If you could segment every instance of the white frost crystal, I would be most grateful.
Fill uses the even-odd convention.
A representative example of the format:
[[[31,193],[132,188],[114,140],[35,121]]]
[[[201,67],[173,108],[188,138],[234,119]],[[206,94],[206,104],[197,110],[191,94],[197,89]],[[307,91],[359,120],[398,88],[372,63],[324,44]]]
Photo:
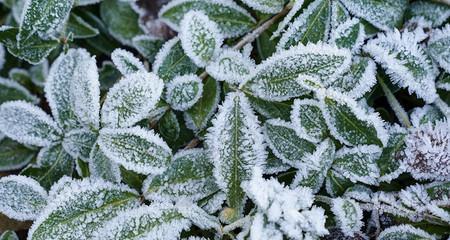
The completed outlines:
[[[115,49],[111,54],[111,58],[113,62],[117,68],[122,74],[122,75],[126,75],[138,72],[139,71],[146,71],[146,70],[143,64],[140,60],[133,56],[133,54],[125,50],[121,49]]]
[[[167,84],[166,91],[166,100],[171,106],[174,110],[184,111],[190,108],[202,97],[203,91],[203,85],[202,80],[198,76],[194,74],[180,76],[175,78]]]
[[[311,189],[303,187],[289,188],[280,183],[275,179],[266,180],[262,178],[261,172],[256,170],[251,180],[242,184],[246,192],[258,208],[258,212],[264,215],[269,223],[276,223],[284,234],[292,239],[301,240],[305,233],[313,236],[318,237],[328,234],[325,224],[325,219],[324,210],[318,207],[312,206],[314,198]],[[261,228],[260,220],[261,216],[258,216],[253,224],[252,228],[256,227],[261,231],[268,231]],[[272,226],[271,235],[275,236],[278,235]]]
[[[219,81],[224,81],[231,84],[239,84],[246,81],[250,75],[255,70],[256,66],[253,60],[236,50],[230,49],[224,49],[221,53],[217,58],[206,67],[206,71],[215,79]]]
[[[438,121],[433,125],[432,123],[428,123],[412,128],[406,138],[405,158],[404,162],[407,167],[407,171],[411,173],[415,179],[425,179],[446,181],[450,180],[450,126],[448,120]]]

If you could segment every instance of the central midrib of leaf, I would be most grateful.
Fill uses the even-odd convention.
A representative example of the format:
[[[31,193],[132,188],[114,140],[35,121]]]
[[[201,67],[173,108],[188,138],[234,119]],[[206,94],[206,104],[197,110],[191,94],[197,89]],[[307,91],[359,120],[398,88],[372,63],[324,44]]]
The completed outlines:
[[[231,207],[236,208],[240,207],[238,202],[236,202],[240,200],[235,198],[240,195],[241,195],[242,191],[240,188],[240,178],[239,167],[242,163],[239,152],[240,123],[239,98],[235,96],[234,103],[233,111],[234,116],[233,120],[233,155],[232,164],[233,172],[231,178],[230,188],[231,192],[228,197]]]

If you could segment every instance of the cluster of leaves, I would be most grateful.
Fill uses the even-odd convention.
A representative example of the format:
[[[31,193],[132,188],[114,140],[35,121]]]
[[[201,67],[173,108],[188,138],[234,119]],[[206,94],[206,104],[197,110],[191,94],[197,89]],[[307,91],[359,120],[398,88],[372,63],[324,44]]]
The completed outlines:
[[[1,224],[8,222],[33,222],[27,233],[29,240],[50,239],[296,239],[448,239],[450,232],[450,91],[450,5],[423,0],[380,1],[376,0],[240,0],[171,0],[160,9],[157,17],[151,19],[140,1],[118,0],[1,0],[2,24],[0,29],[0,146],[0,225],[1,239],[16,239],[20,224]],[[172,38],[154,31],[157,24],[173,30]]]

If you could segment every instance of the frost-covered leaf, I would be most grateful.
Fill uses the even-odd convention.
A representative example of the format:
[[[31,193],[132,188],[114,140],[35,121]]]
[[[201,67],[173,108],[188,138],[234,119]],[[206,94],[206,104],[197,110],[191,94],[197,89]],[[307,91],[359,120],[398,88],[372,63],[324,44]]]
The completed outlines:
[[[35,151],[12,140],[8,138],[0,138],[0,171],[7,171],[19,169],[23,167],[30,162],[35,155]]]
[[[251,15],[245,10],[232,1],[212,0],[174,0],[162,8],[159,13],[159,17],[172,28],[176,30],[180,30],[180,23],[185,14],[190,11],[203,11],[208,17],[210,19],[216,23],[225,37],[235,37],[243,34],[247,32],[255,25],[255,21]]]
[[[165,43],[156,56],[155,61],[153,65],[153,72],[163,79],[166,83],[174,78],[174,77],[189,74],[195,74],[198,68],[190,58],[185,54],[180,42],[179,38],[173,38]]]
[[[163,139],[167,139],[170,142],[175,142],[180,136],[181,129],[180,126],[177,116],[172,110],[168,110],[158,121],[158,131],[163,138]]]
[[[75,0],[74,5],[77,6],[83,6],[95,4],[100,2],[103,0]]]
[[[33,66],[29,69],[30,76],[33,83],[34,84],[39,87],[44,87],[45,83],[49,73],[49,64],[48,60],[44,60],[43,62],[37,65]]]
[[[331,209],[334,215],[335,215],[335,219],[342,233],[347,236],[352,237],[355,233],[360,231],[363,225],[362,219],[363,217],[363,213],[361,208],[358,203],[351,199],[341,198],[336,198],[332,200],[332,205]]]
[[[408,11],[408,14],[414,17],[418,16],[419,17],[423,17],[432,23],[432,27],[437,27],[443,24],[450,16],[450,6],[443,3],[436,2],[423,0],[418,0],[420,1],[415,1],[410,3]]]
[[[309,42],[314,43],[327,40],[330,28],[331,2],[330,0],[316,0],[309,5],[293,22],[282,36],[277,46],[277,50],[287,49],[300,43],[305,44]]]
[[[436,240],[436,238],[428,233],[420,229],[414,227],[410,225],[396,225],[398,226],[393,226],[388,228],[381,232],[377,239],[378,240],[394,240],[392,239],[399,240]]]
[[[171,161],[172,155],[171,150],[167,144],[157,135],[151,130],[145,130],[139,127],[132,127],[134,128],[114,129],[101,129],[98,144],[100,148],[107,157],[113,161],[120,164],[129,170],[144,174],[159,174],[166,170]]]
[[[303,136],[298,135],[293,127],[290,123],[277,119],[273,119],[266,121],[264,129],[265,137],[268,145],[275,155],[279,158],[285,163],[297,168],[305,161],[304,157],[312,153],[316,150],[316,145],[304,138]]]
[[[111,58],[113,62],[117,68],[124,76],[142,71],[146,72],[146,70],[142,62],[131,53],[125,50],[121,49],[115,49],[111,54]]]
[[[332,31],[336,30],[339,26],[345,22],[350,19],[350,14],[346,8],[344,7],[340,1],[332,1],[331,6],[331,29]]]
[[[239,84],[245,81],[250,75],[256,67],[255,63],[250,58],[245,56],[238,51],[231,49],[224,49],[217,58],[206,67],[206,71],[215,79],[219,81],[224,81],[231,84]]]
[[[263,165],[267,154],[265,150],[264,137],[261,131],[258,120],[244,94],[239,92],[228,93],[213,122],[213,126],[208,130],[207,143],[214,166],[214,175],[219,186],[227,195],[227,202],[230,207],[235,209],[239,214],[242,210],[245,198],[245,194],[243,190],[240,186],[242,182],[250,179],[252,175],[253,169]]]
[[[333,169],[349,179],[354,182],[358,181],[366,184],[373,185],[377,185],[377,180],[380,175],[380,171],[375,161],[380,157],[381,150],[378,146],[372,145],[364,145],[353,148],[343,148],[336,152],[336,157],[333,164]]]
[[[290,23],[293,18],[297,15],[302,8],[304,1],[305,0],[296,0],[292,6],[292,7],[289,12],[283,19],[279,24],[276,31],[274,32],[273,33],[270,39],[272,40],[274,38],[280,36],[280,35]]]
[[[266,162],[264,166],[264,174],[275,174],[286,171],[290,168],[292,168],[287,164],[286,164],[280,159],[276,157],[273,153],[269,152]]]
[[[408,1],[406,0],[387,1],[369,0],[340,0],[350,12],[358,17],[362,18],[366,20],[373,25],[378,28],[386,31],[396,27],[401,23],[404,13],[408,5]]]
[[[167,200],[171,201],[178,200],[181,198],[187,198],[193,201],[197,201],[207,196],[212,194],[218,190],[213,174],[213,166],[211,163],[206,151],[202,149],[193,149],[189,150],[183,150],[174,155],[172,162],[164,173],[154,176],[149,176],[144,184],[143,189],[146,198],[150,200],[158,200],[162,201]]]
[[[51,39],[47,40],[41,39],[36,33],[30,36],[27,41],[18,46],[16,38],[19,32],[19,28],[3,25],[0,29],[0,42],[4,44],[5,47],[7,47],[9,53],[32,64],[38,64],[44,61],[45,59],[59,44],[58,40]]]
[[[0,104],[1,104],[8,101],[21,100],[27,101],[33,103],[38,103],[39,99],[35,96],[32,94],[24,87],[15,81],[9,80],[10,79],[5,79],[0,77]]]
[[[120,42],[125,45],[133,47],[132,40],[135,36],[143,34],[143,32],[138,23],[139,14],[134,11],[129,2],[118,0],[104,0],[100,5],[100,15],[102,19],[107,26],[109,33]]]
[[[247,95],[250,101],[252,106],[255,110],[258,113],[262,116],[268,119],[274,119],[278,118],[284,120],[289,120],[290,116],[291,107],[292,101],[274,102],[267,101],[250,95]]]
[[[314,193],[318,192],[323,184],[328,171],[333,163],[335,152],[335,146],[331,139],[327,139],[320,143],[317,147],[315,152],[306,156],[293,181],[292,186],[300,186],[307,187],[311,188]]]
[[[37,167],[30,167],[26,168],[22,174],[30,176],[36,179],[41,185],[47,189],[64,176],[72,176],[74,168],[75,159],[70,156],[64,149],[60,144],[47,147],[41,149],[37,157]]]
[[[445,119],[445,115],[436,106],[432,105],[424,105],[426,106],[414,108],[411,113],[410,116],[410,120],[413,126],[418,127],[425,124],[430,123],[434,125],[439,121],[444,121]]]
[[[89,171],[92,177],[97,178],[101,178],[110,182],[119,183],[121,180],[121,174],[120,169],[118,164],[112,161],[108,158],[105,155],[100,149],[96,143],[92,148],[90,155],[89,164]]]
[[[105,223],[105,225],[94,234],[94,239],[104,240],[113,239],[121,240],[124,239],[161,239],[174,240],[179,239],[182,231],[190,228],[191,222],[185,217],[184,217],[176,207],[167,203],[154,203],[149,206],[143,206],[133,210],[120,213],[118,216]]]
[[[321,44],[309,44],[306,46],[300,45],[285,51],[281,51],[258,65],[253,76],[245,83],[245,87],[251,90],[252,94],[260,98],[270,101],[281,101],[302,95],[308,92],[298,83],[297,78],[301,75],[306,75],[301,78],[312,79],[317,78],[321,80],[326,79],[331,81],[344,72],[350,65],[351,57],[349,51],[342,49],[340,50],[335,47]]]
[[[150,62],[152,63],[155,59],[155,57],[158,52],[163,45],[164,41],[163,39],[162,39],[147,35],[140,35],[133,38],[132,41],[134,48]]]
[[[62,129],[69,130],[79,127],[81,123],[87,126],[98,128],[100,103],[99,102],[100,94],[97,68],[95,58],[91,57],[89,53],[84,49],[71,49],[65,54],[61,54],[54,62],[51,67],[48,79],[45,85],[45,93],[54,117]]]
[[[220,89],[220,85],[217,81],[212,78],[208,78],[203,86],[203,93],[201,97],[191,108],[184,112],[184,117],[186,124],[188,128],[197,132],[204,129],[207,125],[210,119],[215,112],[219,103],[221,93]]]
[[[376,83],[376,66],[375,62],[371,59],[367,57],[355,57],[350,67],[350,69],[341,76],[340,76],[334,81],[327,81],[326,86],[331,88],[339,92],[345,93],[347,95],[356,99],[363,97],[367,92],[369,92]]]
[[[410,92],[415,94],[429,103],[433,102],[437,95],[434,81],[438,74],[438,70],[431,60],[426,54],[422,47],[416,42],[414,34],[406,31],[401,34],[398,30],[394,30],[385,34],[381,33],[374,39],[368,42],[364,47],[364,51],[369,53],[379,63],[385,68],[392,81],[402,87],[408,88]]]
[[[404,143],[407,133],[405,129],[397,125],[389,127],[389,139],[385,148],[384,147],[380,158],[376,161],[380,171],[380,175],[379,182],[389,182],[394,179],[398,177],[404,170],[401,164],[401,160],[403,156],[403,151],[405,146]]]
[[[335,29],[331,31],[330,42],[336,44],[337,47],[350,49],[353,53],[357,53],[363,44],[366,37],[364,27],[361,23],[359,19],[354,18],[348,20],[340,25]]]
[[[65,26],[65,36],[69,36],[70,35],[75,39],[81,39],[94,37],[98,35],[100,31],[96,28],[92,26],[81,17],[75,14],[76,13],[71,13]]]
[[[108,94],[102,108],[101,119],[103,124],[108,127],[128,127],[133,125],[147,116],[150,111],[155,107],[162,93],[163,87],[163,81],[154,74],[145,72],[137,72],[139,73],[130,74],[126,76],[109,90]]]
[[[1,43],[0,45],[0,70],[2,69],[5,63],[5,54],[6,54],[4,46]]]
[[[203,89],[203,85],[202,80],[197,75],[192,74],[176,77],[171,81],[167,85],[166,91],[166,95],[165,100],[170,104],[173,109],[181,111],[185,111],[191,107],[202,97]]]
[[[449,24],[440,29],[433,30],[433,31],[428,42],[428,46],[427,49],[428,53],[432,56],[435,61],[439,63],[440,67],[441,67],[446,71],[450,73],[450,24]]]
[[[129,188],[121,185],[116,185],[100,180],[85,179],[81,181],[75,181],[63,189],[59,195],[47,206],[32,226],[28,234],[28,240],[51,239],[81,239],[92,239],[93,233],[107,221],[117,216],[119,212],[131,209],[139,206],[139,198],[137,193]]]
[[[0,105],[0,130],[9,137],[23,144],[26,144],[38,146],[47,146],[61,138],[61,131],[51,117],[39,108],[29,103],[18,101],[12,101]]]
[[[0,212],[12,219],[23,221],[26,220],[34,220],[40,213],[47,203],[47,192],[39,184],[39,183],[32,179],[24,176],[19,176],[11,175],[9,176],[0,178]]]
[[[386,129],[384,127],[384,123],[378,115],[377,113],[370,113],[365,109],[359,106],[356,101],[340,93],[331,90],[329,91],[319,91],[318,95],[325,120],[332,135],[344,144],[351,146],[368,144],[366,145],[375,144],[381,146],[385,145],[388,137]]]
[[[61,28],[69,16],[74,0],[61,1],[55,0],[26,0],[24,6],[21,18],[19,34],[17,38],[19,47],[26,46],[26,42],[36,33],[42,38],[45,39],[53,37]]]
[[[220,229],[221,225],[218,218],[214,216],[210,215],[201,208],[189,200],[183,199],[176,203],[176,207],[179,212],[185,217],[189,219],[192,223],[201,229]]]
[[[85,161],[88,161],[91,150],[97,138],[97,134],[86,129],[77,129],[69,132],[65,134],[64,141],[63,139],[62,145],[65,151],[70,154],[74,158],[80,158]]]
[[[48,192],[48,201],[50,202],[54,200],[66,187],[70,187],[71,184],[76,180],[71,177],[65,176],[61,178],[57,181],[57,182],[53,184]]]
[[[308,99],[298,99],[294,101],[291,113],[291,119],[292,125],[299,135],[306,135],[309,140],[315,142],[319,142],[324,139],[328,133],[328,129],[320,107],[319,102],[314,100]]]
[[[199,67],[204,67],[218,55],[220,51],[220,48],[223,42],[223,37],[220,32],[216,23],[210,20],[207,15],[200,11],[189,11],[183,18],[180,24],[181,29],[179,35],[182,47],[187,56]]]
[[[0,236],[0,240],[19,240],[19,238],[15,232],[13,231],[7,230],[9,231],[4,231]]]
[[[252,8],[261,12],[270,14],[270,13],[274,14],[279,12],[283,9],[285,1],[283,0],[243,0],[244,3]]]

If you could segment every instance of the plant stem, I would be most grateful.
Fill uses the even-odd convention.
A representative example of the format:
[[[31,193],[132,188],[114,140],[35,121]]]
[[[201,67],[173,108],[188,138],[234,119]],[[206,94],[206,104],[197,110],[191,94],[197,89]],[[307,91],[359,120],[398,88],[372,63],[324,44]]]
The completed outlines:
[[[386,96],[388,102],[394,112],[396,116],[404,127],[408,128],[412,127],[412,125],[406,112],[395,97],[394,95],[388,87],[384,82],[378,75],[377,79],[383,90]]]
[[[232,223],[224,227],[223,227],[222,231],[223,233],[227,233],[232,231],[243,226],[251,220],[251,218],[250,216],[246,216],[246,217],[239,219]]]

